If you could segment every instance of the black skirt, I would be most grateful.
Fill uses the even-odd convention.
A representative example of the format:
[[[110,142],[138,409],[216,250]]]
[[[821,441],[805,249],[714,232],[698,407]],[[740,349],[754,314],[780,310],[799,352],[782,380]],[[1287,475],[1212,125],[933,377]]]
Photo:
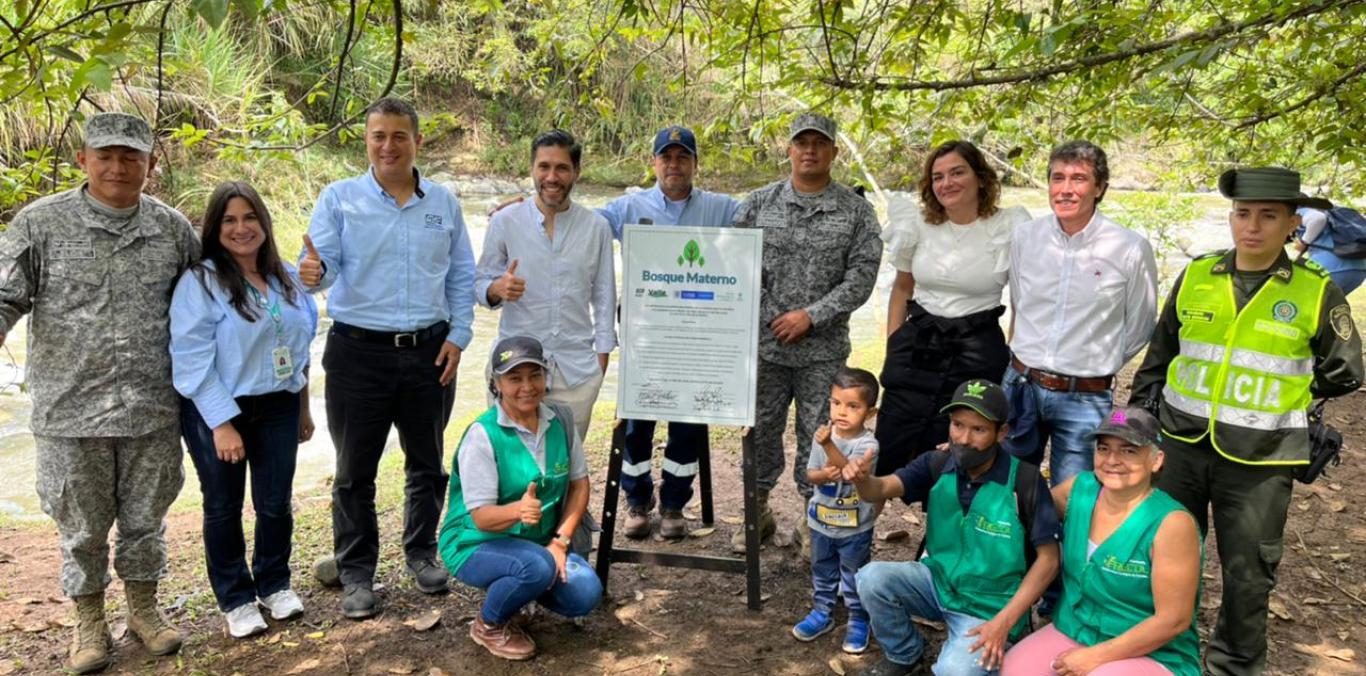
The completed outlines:
[[[959,318],[945,318],[931,314],[914,301],[908,301],[908,320],[888,338],[885,363],[880,378],[884,390],[875,432],[879,445],[876,474],[887,475],[948,439],[948,416],[938,411],[950,401],[955,389],[964,381],[979,378],[999,383],[1009,361],[1010,352],[999,324],[1005,308],[1001,306]]]

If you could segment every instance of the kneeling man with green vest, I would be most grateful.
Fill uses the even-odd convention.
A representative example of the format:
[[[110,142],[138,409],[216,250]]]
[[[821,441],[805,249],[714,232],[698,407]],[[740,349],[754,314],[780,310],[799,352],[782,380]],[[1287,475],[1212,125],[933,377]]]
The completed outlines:
[[[464,584],[488,590],[487,596],[469,631],[472,639],[495,656],[516,661],[534,657],[537,647],[518,619],[524,607],[533,601],[565,617],[585,616],[599,604],[603,590],[599,578],[580,554],[570,551],[571,542],[585,514],[590,496],[585,454],[568,408],[544,404],[548,367],[539,341],[515,335],[499,342],[493,351],[491,388],[498,402],[470,425],[459,444],[451,472],[447,513],[439,538],[439,550],[448,569]]]
[[[1330,202],[1301,194],[1299,173],[1277,167],[1226,171],[1219,179],[1219,191],[1234,202],[1229,217],[1235,248],[1196,258],[1175,282],[1132,388],[1131,403],[1158,411],[1166,461],[1157,485],[1191,511],[1204,534],[1212,510],[1223,577],[1222,605],[1205,656],[1205,670],[1212,674],[1260,674],[1265,670],[1268,599],[1283,552],[1283,533],[1295,470],[1310,462],[1307,410],[1313,398],[1337,397],[1359,388],[1363,375],[1361,343],[1345,297],[1319,265],[1309,260],[1292,261],[1283,248],[1300,222],[1296,207],[1331,208]]]
[[[900,497],[906,504],[927,503],[926,556],[919,562],[872,562],[859,571],[856,585],[884,657],[863,676],[908,675],[923,656],[925,641],[913,624],[912,615],[945,623],[948,636],[932,669],[938,674],[977,675],[998,673],[1008,643],[1018,641],[1027,630],[1029,610],[1056,576],[1059,566],[1059,523],[1049,489],[1038,468],[1002,451],[999,444],[1006,433],[1007,400],[1000,386],[982,379],[962,383],[944,410],[950,417],[948,451],[925,454],[888,476],[876,477],[869,474],[875,458],[864,458],[845,465],[845,479],[854,483],[861,499],[871,502]]]

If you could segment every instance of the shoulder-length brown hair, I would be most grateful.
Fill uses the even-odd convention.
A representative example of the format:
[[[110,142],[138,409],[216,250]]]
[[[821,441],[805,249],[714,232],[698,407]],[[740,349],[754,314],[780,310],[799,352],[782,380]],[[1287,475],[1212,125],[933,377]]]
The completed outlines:
[[[922,214],[926,223],[937,225],[949,220],[946,211],[934,194],[932,184],[932,172],[934,163],[940,158],[951,153],[957,153],[963,158],[976,175],[979,183],[978,194],[978,217],[985,218],[994,215],[999,209],[1000,184],[999,177],[986,161],[981,151],[973,143],[963,140],[950,140],[936,147],[925,158],[922,175],[918,185],[922,206]]]
[[[257,217],[263,233],[263,242],[257,253],[256,268],[268,280],[273,277],[278,281],[289,303],[297,306],[296,299],[298,291],[286,271],[275,244],[271,216],[263,200],[250,184],[231,180],[219,185],[212,194],[207,205],[202,230],[202,261],[214,261],[213,271],[198,263],[192,268],[199,282],[208,291],[207,276],[214,276],[219,286],[229,294],[229,303],[245,320],[253,322],[261,316],[259,308],[249,300],[244,272],[220,241],[222,222],[229,203],[233,198],[242,198],[250,204]]]

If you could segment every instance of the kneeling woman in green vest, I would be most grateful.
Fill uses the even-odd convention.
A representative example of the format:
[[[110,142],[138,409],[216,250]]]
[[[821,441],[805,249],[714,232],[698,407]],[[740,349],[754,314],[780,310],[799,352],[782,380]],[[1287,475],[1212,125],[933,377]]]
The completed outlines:
[[[567,409],[545,405],[547,365],[540,342],[528,337],[509,337],[494,346],[491,385],[498,402],[468,427],[457,449],[451,475],[447,513],[440,533],[439,548],[448,569],[463,583],[488,590],[487,596],[471,627],[470,638],[496,656],[513,660],[529,659],[536,654],[536,645],[518,620],[520,610],[533,601],[567,618],[586,615],[599,605],[603,585],[585,559],[569,550],[571,537],[586,513],[589,495],[586,460]]]
[[[1058,522],[1049,490],[1037,467],[1016,459],[999,447],[1007,428],[1004,422],[1009,407],[1001,387],[986,380],[970,380],[960,385],[943,412],[949,414],[949,451],[923,454],[888,476],[869,476],[870,458],[846,463],[843,478],[854,483],[860,497],[867,502],[900,497],[906,504],[927,503],[926,556],[920,561],[869,563],[857,573],[857,592],[870,617],[873,632],[884,653],[882,659],[859,676],[907,676],[924,655],[925,641],[911,619],[915,616],[944,622],[948,635],[931,669],[938,675],[979,676],[998,673],[1008,644],[1021,638],[1027,628],[1029,611],[1058,573]]]
[[[1029,675],[1094,676],[1198,676],[1200,669],[1195,617],[1201,565],[1201,542],[1193,517],[1172,498],[1154,486],[1154,475],[1164,460],[1158,447],[1159,423],[1142,408],[1116,408],[1095,432],[1094,473],[1084,473],[1053,488],[1055,505],[1062,516],[1064,533],[1062,556],[1064,590],[1054,623],[1022,640],[1006,657],[1004,673]]]

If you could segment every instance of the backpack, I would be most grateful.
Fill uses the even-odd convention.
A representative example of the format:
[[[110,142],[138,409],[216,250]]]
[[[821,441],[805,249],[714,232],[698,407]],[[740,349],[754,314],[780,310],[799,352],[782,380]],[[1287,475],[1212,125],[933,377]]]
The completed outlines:
[[[1032,533],[1039,475],[1039,468],[1030,463],[1020,461],[1016,473],[1013,490],[1017,501],[1017,512],[1025,530],[1027,544]],[[933,485],[943,474],[949,453],[942,451],[930,451],[933,455],[928,463]],[[1036,556],[1034,548],[1031,546],[1026,549],[1026,566],[1032,565]],[[925,538],[922,538],[914,559],[918,560],[925,551]],[[998,447],[998,459],[1009,459],[1009,454]],[[924,508],[928,508],[927,501]]]
[[[1333,241],[1332,253],[1339,258],[1348,259],[1366,259],[1366,217],[1356,210],[1346,207],[1336,207],[1326,211],[1327,219],[1327,229]]]

